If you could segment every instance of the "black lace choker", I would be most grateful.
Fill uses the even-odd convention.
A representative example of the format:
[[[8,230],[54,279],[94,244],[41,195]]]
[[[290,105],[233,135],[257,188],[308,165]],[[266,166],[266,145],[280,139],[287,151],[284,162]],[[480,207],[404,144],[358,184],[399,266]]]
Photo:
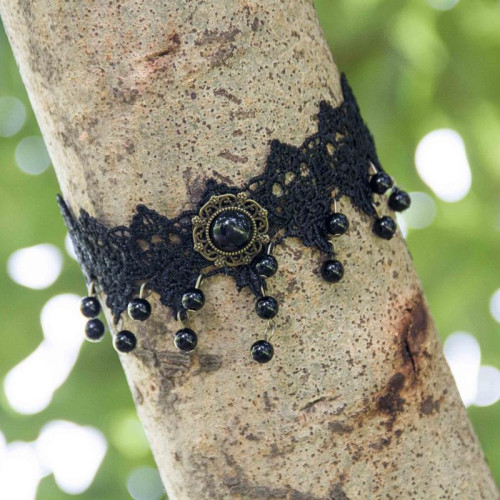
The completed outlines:
[[[336,259],[332,237],[344,234],[349,228],[348,218],[337,210],[337,203],[346,196],[355,207],[374,218],[373,231],[380,238],[391,239],[397,230],[393,217],[379,215],[373,197],[383,195],[392,188],[388,201],[389,209],[400,211],[409,207],[410,199],[407,193],[394,186],[392,178],[385,173],[377,157],[373,140],[360,115],[357,103],[343,74],[342,87],[345,102],[335,109],[324,101],[320,103],[317,132],[308,138],[298,147],[272,140],[264,172],[240,188],[220,183],[212,179],[207,180],[205,192],[195,208],[170,219],[143,205],[138,205],[130,225],[107,228],[82,209],[77,219],[59,195],[58,202],[90,291],[89,296],[82,300],[82,313],[90,319],[85,329],[88,340],[99,341],[104,333],[104,325],[97,317],[100,312],[100,304],[96,297],[97,290],[106,296],[106,305],[111,309],[116,325],[125,309],[133,320],[145,321],[151,314],[151,305],[144,297],[145,293],[155,292],[183,326],[174,336],[175,345],[182,351],[192,351],[197,345],[197,334],[186,326],[190,311],[197,311],[203,307],[205,299],[201,287],[203,281],[214,275],[222,273],[233,277],[239,290],[247,286],[256,297],[256,314],[268,321],[263,339],[254,343],[250,349],[253,359],[264,364],[273,357],[273,347],[270,341],[276,327],[275,319],[279,308],[278,302],[266,293],[266,280],[275,274],[278,264],[271,251],[289,237],[299,238],[305,246],[315,247],[322,252],[321,275],[326,281],[334,283],[342,279],[344,270],[341,262]],[[128,352],[136,348],[137,340],[132,332],[123,330],[114,337],[114,345],[120,352]]]

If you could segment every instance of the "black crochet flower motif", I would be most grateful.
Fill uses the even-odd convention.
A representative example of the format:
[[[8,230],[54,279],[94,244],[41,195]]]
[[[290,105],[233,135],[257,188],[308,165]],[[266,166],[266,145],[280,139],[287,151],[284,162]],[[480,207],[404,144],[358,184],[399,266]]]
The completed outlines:
[[[95,282],[106,296],[106,304],[111,309],[116,323],[142,284],[159,295],[162,304],[170,308],[176,317],[181,307],[182,293],[195,285],[202,272],[206,278],[221,272],[234,277],[238,290],[248,286],[256,296],[260,296],[266,285],[264,279],[255,269],[255,259],[236,266],[225,265],[221,260],[215,263],[194,249],[193,236],[193,220],[212,197],[231,195],[251,200],[266,211],[267,220],[266,235],[275,247],[289,237],[299,238],[307,247],[315,247],[330,257],[333,251],[326,225],[333,198],[349,197],[354,206],[369,215],[375,216],[370,183],[370,168],[383,172],[377,157],[373,140],[360,115],[358,107],[344,74],[342,80],[344,103],[334,108],[324,101],[320,103],[317,132],[308,138],[298,148],[273,139],[263,173],[249,180],[247,184],[239,188],[220,183],[212,179],[207,180],[205,191],[194,210],[186,211],[175,218],[170,219],[143,205],[138,205],[130,225],[108,228],[82,209],[76,218],[62,198],[58,196],[58,202],[87,282]]]

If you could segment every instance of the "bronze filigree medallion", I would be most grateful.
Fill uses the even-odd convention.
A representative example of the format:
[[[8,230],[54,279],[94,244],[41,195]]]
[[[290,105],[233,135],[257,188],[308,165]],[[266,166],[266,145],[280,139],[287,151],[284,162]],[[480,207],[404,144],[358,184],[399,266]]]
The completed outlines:
[[[262,251],[264,245],[269,242],[267,211],[256,202],[248,197],[247,193],[241,192],[236,195],[232,194],[225,194],[211,197],[207,203],[201,208],[199,214],[192,218],[194,249],[208,260],[214,262],[216,266],[226,266],[233,267],[250,263],[252,259]]]

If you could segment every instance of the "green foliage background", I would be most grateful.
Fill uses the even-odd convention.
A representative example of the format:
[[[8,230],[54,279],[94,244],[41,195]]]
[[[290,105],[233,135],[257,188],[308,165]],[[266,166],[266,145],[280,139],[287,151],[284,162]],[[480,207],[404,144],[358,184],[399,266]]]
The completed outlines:
[[[443,339],[453,331],[464,330],[473,333],[480,342],[483,363],[500,367],[500,326],[489,314],[489,299],[500,286],[499,258],[500,240],[500,4],[497,0],[462,0],[452,10],[442,11],[432,8],[426,0],[316,0],[321,22],[339,68],[347,74],[357,96],[364,116],[376,139],[380,157],[387,170],[408,190],[430,192],[420,179],[413,164],[416,144],[427,133],[437,128],[457,129],[465,141],[473,178],[472,189],[466,198],[456,204],[437,200],[437,217],[429,228],[411,232],[407,239],[435,318]],[[34,350],[41,340],[40,311],[46,300],[59,293],[85,294],[84,283],[76,263],[66,255],[63,272],[55,284],[43,291],[30,290],[12,282],[6,272],[7,258],[17,249],[40,243],[52,243],[63,250],[66,232],[55,203],[58,185],[52,168],[37,176],[28,176],[17,167],[14,157],[15,147],[23,137],[40,133],[31,110],[24,126],[14,137],[0,140],[0,158],[2,177],[0,188],[0,310],[2,341],[0,352],[0,380],[16,364]],[[96,346],[84,344],[78,361],[68,380],[57,392],[50,406],[38,415],[22,416],[10,409],[3,393],[0,397],[0,429],[9,440],[35,440],[43,424],[54,419],[65,419],[84,425],[92,425],[104,432],[109,442],[109,450],[93,484],[79,499],[129,499],[125,479],[133,469],[154,463],[137,422],[131,398],[116,353],[107,343]],[[469,413],[496,479],[500,482],[500,407],[499,403],[485,408],[471,407]],[[30,106],[4,33],[0,30],[0,95],[16,96]],[[50,476],[43,480],[38,495],[39,500],[67,499]]]

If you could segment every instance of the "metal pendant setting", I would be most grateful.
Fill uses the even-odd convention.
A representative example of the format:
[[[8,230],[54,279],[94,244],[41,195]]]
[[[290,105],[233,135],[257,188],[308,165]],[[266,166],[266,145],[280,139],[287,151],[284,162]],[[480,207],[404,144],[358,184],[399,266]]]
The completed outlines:
[[[250,263],[254,257],[261,252],[265,244],[270,241],[268,233],[269,228],[267,215],[267,211],[256,202],[248,197],[247,193],[241,192],[236,195],[232,194],[225,194],[218,196],[212,196],[209,200],[200,210],[198,215],[192,218],[194,249],[207,259],[219,267],[234,267]]]

